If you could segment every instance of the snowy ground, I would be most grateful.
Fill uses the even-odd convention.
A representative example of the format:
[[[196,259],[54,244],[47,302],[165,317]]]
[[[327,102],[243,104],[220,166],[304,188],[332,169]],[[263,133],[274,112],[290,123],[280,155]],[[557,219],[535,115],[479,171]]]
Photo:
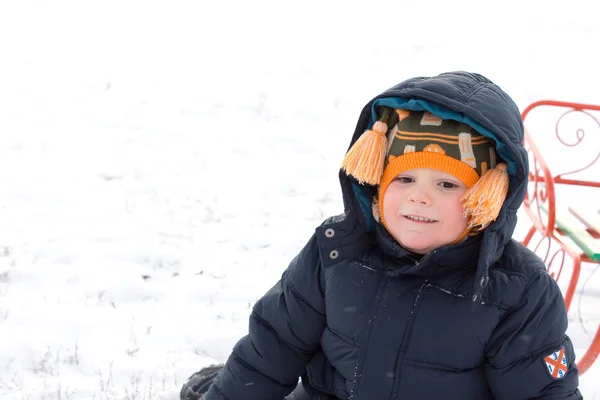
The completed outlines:
[[[477,1],[429,2],[369,1],[359,5],[347,2],[220,1],[53,1],[0,2],[0,341],[0,399],[176,399],[179,386],[190,373],[207,364],[225,359],[236,340],[245,333],[250,306],[273,284],[319,222],[342,209],[336,173],[362,106],[373,96],[403,79],[460,69],[479,72],[498,82],[522,106],[545,97],[600,104],[600,91],[595,50],[600,42],[600,31],[593,1],[502,2],[500,8],[483,10]],[[600,276],[598,272],[588,281],[582,303],[577,296],[571,311],[571,334],[581,355],[600,320]],[[600,363],[580,378],[585,399],[600,398]],[[527,227],[525,218],[517,231],[520,238]],[[582,283],[592,270],[585,269]]]

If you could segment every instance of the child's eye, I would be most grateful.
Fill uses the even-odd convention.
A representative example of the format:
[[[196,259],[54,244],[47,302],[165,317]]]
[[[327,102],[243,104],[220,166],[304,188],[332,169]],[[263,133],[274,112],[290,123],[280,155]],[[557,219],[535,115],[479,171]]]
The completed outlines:
[[[450,189],[459,187],[458,185],[452,182],[448,181],[444,181],[440,183],[441,186],[446,189]]]
[[[394,179],[394,180],[398,181],[402,183],[408,183],[413,182],[413,179],[409,177],[403,176],[399,176]]]

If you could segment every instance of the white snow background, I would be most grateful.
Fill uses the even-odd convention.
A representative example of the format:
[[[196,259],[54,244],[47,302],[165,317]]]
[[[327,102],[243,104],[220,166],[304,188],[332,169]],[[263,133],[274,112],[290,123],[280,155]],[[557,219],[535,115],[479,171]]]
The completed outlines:
[[[275,282],[321,221],[342,211],[337,172],[363,105],[378,93],[407,78],[466,69],[486,75],[511,94],[520,107],[543,98],[600,103],[597,51],[600,45],[597,1],[508,1],[489,3],[477,1],[270,1],[266,0],[178,1],[77,1],[7,0],[0,3],[0,399],[178,399],[179,386],[196,369],[226,359],[234,343],[245,333],[251,305]],[[575,297],[569,331],[581,357],[600,320],[600,272],[589,279],[581,302]],[[600,365],[598,361],[580,380],[585,399],[600,398]],[[522,217],[515,237],[522,238],[529,222]],[[593,267],[585,266],[580,283],[589,277]]]

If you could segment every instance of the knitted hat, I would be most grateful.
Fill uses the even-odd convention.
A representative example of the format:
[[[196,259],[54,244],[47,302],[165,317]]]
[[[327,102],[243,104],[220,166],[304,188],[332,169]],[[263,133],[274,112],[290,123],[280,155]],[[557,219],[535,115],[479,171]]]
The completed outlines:
[[[497,156],[494,141],[480,134],[468,125],[454,120],[445,120],[426,111],[412,111],[382,107],[380,119],[373,125],[372,130],[365,131],[348,152],[341,167],[361,184],[379,185],[379,215],[384,225],[383,214],[383,197],[389,185],[397,175],[414,168],[434,168],[451,174],[463,182],[468,189],[461,199],[463,203],[464,215],[470,219],[467,229],[460,239],[470,232],[481,231],[497,218],[508,191],[508,176],[505,163],[497,163]]]

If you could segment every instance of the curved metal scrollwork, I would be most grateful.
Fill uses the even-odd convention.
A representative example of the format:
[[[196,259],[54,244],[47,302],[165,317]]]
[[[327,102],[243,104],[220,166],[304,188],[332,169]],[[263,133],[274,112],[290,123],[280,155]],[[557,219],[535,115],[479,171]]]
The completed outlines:
[[[582,128],[577,128],[574,133],[575,133],[575,142],[569,142],[561,135],[559,126],[564,117],[573,113],[580,113],[585,115],[593,120],[598,128],[600,129],[600,121],[592,114],[584,109],[578,108],[574,108],[563,113],[557,120],[555,128],[555,134],[559,142],[566,147],[576,147],[582,144],[586,136],[586,131]],[[600,146],[598,152],[593,159],[593,160],[586,165],[573,171],[563,172],[557,175],[557,177],[563,177],[567,175],[572,175],[585,170],[589,168],[597,162],[600,157]]]
[[[526,140],[525,145],[530,158],[530,167],[528,187],[524,203],[526,211],[539,232],[543,232],[546,235],[550,235],[554,225],[555,217],[554,194],[554,182],[549,170],[537,147],[530,140]],[[530,138],[526,132],[526,139]]]
[[[541,235],[538,239],[537,244],[530,242],[529,246],[534,252],[537,255],[542,259],[547,268],[549,275],[558,282],[563,271],[567,255],[563,249],[555,243],[553,247],[553,238],[551,237]]]

